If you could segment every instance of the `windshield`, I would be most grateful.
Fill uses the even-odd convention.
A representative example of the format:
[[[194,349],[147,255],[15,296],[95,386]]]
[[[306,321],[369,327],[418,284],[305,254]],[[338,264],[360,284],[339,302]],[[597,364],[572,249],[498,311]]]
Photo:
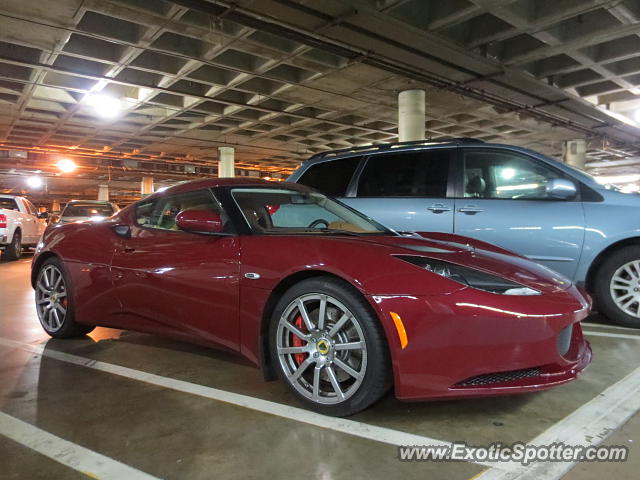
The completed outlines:
[[[249,225],[254,232],[263,233],[325,233],[364,234],[388,234],[392,232],[378,223],[319,193],[272,188],[233,188],[231,193]]]
[[[113,208],[108,204],[71,204],[66,207],[63,213],[63,217],[108,217],[114,214]]]

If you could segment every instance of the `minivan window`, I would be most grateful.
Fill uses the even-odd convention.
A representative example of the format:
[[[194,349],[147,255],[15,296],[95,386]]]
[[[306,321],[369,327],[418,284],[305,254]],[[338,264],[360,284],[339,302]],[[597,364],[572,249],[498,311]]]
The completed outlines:
[[[350,157],[337,160],[327,161],[313,165],[303,174],[298,183],[314,188],[329,196],[340,197],[345,196],[346,190],[355,171],[360,161],[361,157]]]
[[[526,157],[510,152],[503,152],[488,150],[472,150],[464,153],[464,197],[495,199],[521,199],[538,200],[547,198],[546,185],[549,180],[563,177],[559,173],[543,164]]]
[[[360,178],[358,188],[358,197],[427,197],[442,198],[446,197],[448,173],[453,150],[449,149],[435,149],[428,151],[386,154],[373,156],[369,158]]]

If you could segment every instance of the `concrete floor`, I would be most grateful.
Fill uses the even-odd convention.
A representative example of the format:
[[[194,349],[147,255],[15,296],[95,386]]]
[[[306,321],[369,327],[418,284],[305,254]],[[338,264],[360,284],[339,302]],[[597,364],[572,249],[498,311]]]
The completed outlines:
[[[33,292],[29,284],[30,255],[17,262],[0,262],[0,412],[82,447],[158,478],[301,478],[344,479],[363,478],[443,479],[496,478],[494,469],[471,463],[398,462],[396,447],[382,437],[378,441],[315,425],[292,418],[277,416],[92,368],[93,362],[77,365],[51,357],[61,352],[194,384],[263,399],[283,405],[300,407],[284,385],[278,382],[263,383],[259,371],[231,354],[137,333],[99,328],[82,340],[51,340],[40,328],[33,305]],[[638,368],[640,361],[640,332],[603,325],[590,325],[586,330],[614,336],[589,336],[596,360],[578,381],[547,392],[495,399],[413,403],[401,403],[389,395],[372,408],[349,419],[358,427],[376,426],[450,442],[463,440],[470,444],[529,442]],[[74,468],[37,452],[38,444],[8,438],[0,433],[0,479],[87,478],[80,467]],[[609,474],[619,479],[636,478],[640,465],[640,416],[635,415],[625,425],[613,428],[604,444],[627,445],[632,449],[629,461],[622,463],[579,464],[565,476],[570,479],[597,479]],[[516,478],[527,471],[518,471],[507,478]],[[596,315],[587,322],[602,323]],[[43,353],[29,350],[44,347]]]

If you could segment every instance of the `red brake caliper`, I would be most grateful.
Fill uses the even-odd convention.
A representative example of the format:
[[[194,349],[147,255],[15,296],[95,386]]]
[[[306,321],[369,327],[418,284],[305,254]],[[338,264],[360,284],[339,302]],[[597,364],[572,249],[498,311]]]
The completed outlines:
[[[299,315],[293,324],[303,332],[306,332],[306,328],[303,321],[302,317]],[[295,363],[298,365],[302,364],[307,354],[303,353],[299,353],[293,355]],[[292,346],[297,347],[303,346],[303,340],[296,335],[292,334]]]

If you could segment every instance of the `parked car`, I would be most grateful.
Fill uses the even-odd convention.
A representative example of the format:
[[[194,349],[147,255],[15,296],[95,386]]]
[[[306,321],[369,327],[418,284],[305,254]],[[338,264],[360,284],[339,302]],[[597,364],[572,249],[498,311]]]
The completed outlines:
[[[101,220],[111,216],[120,210],[118,206],[113,202],[96,200],[72,200],[66,204],[55,223],[67,223],[91,220]]]
[[[313,187],[337,198],[383,224],[399,231],[435,231],[469,236],[516,252],[557,271],[586,288],[595,298],[597,308],[611,320],[621,325],[640,328],[640,242],[639,195],[622,193],[614,187],[601,185],[590,175],[534,151],[509,145],[489,144],[468,139],[438,142],[427,141],[383,145],[324,152],[312,157],[296,170],[289,180]]]
[[[371,405],[393,385],[396,397],[409,400],[449,397],[484,396],[540,390],[573,380],[590,362],[591,352],[578,323],[589,313],[589,298],[564,277],[522,257],[477,240],[446,234],[400,236],[354,210],[304,186],[238,178],[204,180],[176,186],[141,200],[104,221],[59,225],[47,230],[32,264],[32,284],[36,291],[36,308],[42,327],[52,337],[63,338],[86,334],[97,325],[156,333],[201,344],[218,345],[237,352],[263,368],[267,378],[277,373],[305,405],[330,415],[350,415]]]
[[[2,257],[7,260],[16,260],[21,257],[23,249],[27,247],[35,247],[46,227],[45,219],[47,215],[46,213],[38,214],[36,207],[27,199],[21,196],[5,195],[0,195],[0,247],[3,251]]]

